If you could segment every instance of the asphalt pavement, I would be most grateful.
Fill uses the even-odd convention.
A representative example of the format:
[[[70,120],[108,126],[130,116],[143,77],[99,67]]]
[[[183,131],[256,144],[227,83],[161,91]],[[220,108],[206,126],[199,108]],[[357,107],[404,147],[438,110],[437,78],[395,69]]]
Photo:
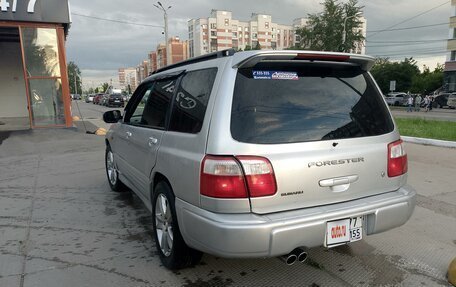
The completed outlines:
[[[6,133],[0,135],[0,286],[10,287],[99,286],[115,287],[142,286],[402,286],[447,286],[446,273],[449,263],[456,255],[456,189],[453,179],[456,168],[456,149],[451,149],[407,144],[409,159],[409,183],[418,190],[417,207],[409,222],[402,227],[380,234],[367,237],[362,241],[332,249],[316,248],[309,250],[309,259],[303,264],[287,266],[276,258],[262,259],[224,259],[205,254],[198,266],[176,272],[168,271],[162,266],[156,253],[150,214],[136,196],[130,193],[116,193],[109,190],[104,169],[104,138],[79,132],[75,128]]]
[[[407,107],[390,107],[392,112],[393,116],[397,117],[406,118],[419,118],[431,120],[448,121],[456,122],[456,109],[440,108],[434,108],[430,111],[426,112],[425,109],[421,108],[420,111],[407,112]]]

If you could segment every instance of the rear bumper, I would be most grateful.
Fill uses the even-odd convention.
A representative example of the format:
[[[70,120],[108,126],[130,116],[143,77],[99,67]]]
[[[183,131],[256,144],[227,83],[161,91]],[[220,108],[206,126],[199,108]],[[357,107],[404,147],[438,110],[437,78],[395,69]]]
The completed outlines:
[[[396,191],[342,203],[277,213],[261,215],[253,214],[220,214],[207,211],[176,198],[176,210],[180,229],[185,241],[189,246],[207,253],[223,257],[272,257],[287,254],[295,248],[302,246],[310,248],[324,245],[325,240],[326,222],[330,221],[358,216],[364,216],[365,220],[363,226],[364,236],[379,233],[402,225],[407,222],[414,210],[416,193],[411,187],[407,186]]]

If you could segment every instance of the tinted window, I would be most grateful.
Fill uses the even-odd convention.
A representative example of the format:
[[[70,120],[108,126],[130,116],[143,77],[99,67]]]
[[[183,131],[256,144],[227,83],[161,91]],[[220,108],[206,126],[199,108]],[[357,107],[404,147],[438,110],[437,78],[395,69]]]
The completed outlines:
[[[242,142],[255,143],[287,143],[373,136],[391,132],[394,127],[381,95],[375,87],[369,75],[356,67],[344,65],[320,65],[316,64],[300,65],[270,63],[258,65],[250,69],[240,69],[236,79],[232,109],[231,126],[231,131],[233,138]],[[276,71],[283,72],[277,75]]]
[[[166,118],[169,108],[170,102],[172,97],[176,79],[171,79],[154,82],[156,83],[146,88],[142,97],[129,120],[130,123],[135,124],[158,128],[165,128]]]
[[[201,129],[210,95],[217,72],[216,68],[208,69],[189,72],[183,77],[179,88],[178,89],[175,101],[173,108],[172,117],[170,125],[170,130],[175,131],[189,133],[198,133]]]

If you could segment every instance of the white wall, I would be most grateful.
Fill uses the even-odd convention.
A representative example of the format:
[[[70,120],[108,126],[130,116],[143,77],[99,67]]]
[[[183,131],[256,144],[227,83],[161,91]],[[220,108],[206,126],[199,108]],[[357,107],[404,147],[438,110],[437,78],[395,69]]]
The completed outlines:
[[[20,44],[16,43],[0,42],[0,118],[7,117],[27,117],[29,116],[27,108],[27,98],[24,78],[21,54]]]

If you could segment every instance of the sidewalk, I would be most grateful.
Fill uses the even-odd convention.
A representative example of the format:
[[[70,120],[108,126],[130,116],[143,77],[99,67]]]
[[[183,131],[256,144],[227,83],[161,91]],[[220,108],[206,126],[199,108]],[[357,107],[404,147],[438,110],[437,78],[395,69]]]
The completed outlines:
[[[438,286],[448,286],[445,276],[449,262],[456,256],[456,196],[453,179],[456,168],[456,153],[449,149],[407,144],[409,159],[409,182],[418,191],[417,206],[409,222],[403,226],[381,234],[366,237],[360,242],[331,249],[315,248],[309,250],[309,258],[306,263],[287,266],[276,258],[262,259],[224,259],[205,254],[200,265],[177,272],[165,270],[156,254],[150,214],[138,198],[130,193],[112,193],[107,183],[104,166],[104,138],[66,129],[54,129],[0,134],[0,287],[74,287],[85,286],[108,287],[183,286]]]

